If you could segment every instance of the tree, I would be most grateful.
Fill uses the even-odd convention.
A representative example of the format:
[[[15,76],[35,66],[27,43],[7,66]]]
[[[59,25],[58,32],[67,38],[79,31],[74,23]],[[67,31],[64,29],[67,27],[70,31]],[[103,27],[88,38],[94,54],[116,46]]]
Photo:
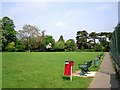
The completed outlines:
[[[108,35],[109,40],[110,40],[112,36],[112,32],[109,32]]]
[[[55,44],[55,50],[60,51],[64,51],[65,46],[65,42],[62,35],[61,35],[59,39]]]
[[[24,25],[23,28],[23,30],[19,30],[18,33],[18,38],[23,41],[29,52],[32,51],[30,50],[36,47],[36,42],[37,42],[36,38],[38,38],[39,34],[40,36],[39,29],[37,27],[30,25]]]
[[[99,40],[100,42],[103,46],[104,48],[107,44],[108,46],[109,40],[111,36],[110,37],[111,34],[112,33],[104,32],[100,32],[99,35]]]
[[[6,47],[8,43],[14,42],[16,45],[15,41],[16,43],[16,32],[14,28],[15,28],[15,26],[13,20],[6,16],[2,18],[1,25],[2,29],[1,27],[2,33],[2,49],[4,50]]]
[[[97,44],[94,49],[96,51],[103,51],[104,47],[103,48],[102,44]]]
[[[3,46],[2,41],[2,36],[3,38],[2,31],[3,31],[2,28],[2,20],[0,18],[0,51],[2,51],[2,44]]]
[[[55,43],[55,41],[52,36],[48,35],[46,35],[45,38],[45,45],[47,50],[49,50],[54,49]]]
[[[76,45],[74,39],[70,39],[66,41],[65,45],[65,49],[68,51],[75,51],[76,49]]]
[[[21,52],[25,51],[25,47],[22,42],[18,40],[17,42],[19,43],[16,44],[15,51],[20,52]]]
[[[61,41],[57,42],[55,44],[55,50],[58,51],[64,51],[65,46],[63,42]]]
[[[87,31],[83,30],[84,31],[79,31],[78,30],[76,39],[77,41],[77,46],[79,50],[82,46],[83,47],[86,48],[87,44],[87,41],[88,35]]]
[[[96,43],[95,40],[96,38],[97,40],[97,33],[95,32],[91,32],[89,35],[89,37],[93,39],[94,43],[94,48]]]
[[[106,37],[107,39],[106,34],[106,32],[100,32],[99,34],[100,38],[99,36],[99,41],[102,43],[106,42]]]
[[[112,33],[110,32],[102,32],[98,33],[96,35],[92,34],[93,35],[89,34],[92,36],[93,36],[93,40],[95,35],[95,39],[96,37],[98,39],[100,43],[103,47],[104,48],[103,51],[109,51],[109,43]],[[99,46],[94,44],[94,48],[96,48],[96,46]]]
[[[64,38],[63,40],[63,35],[61,35],[58,41],[59,42],[60,41],[64,43],[65,43]]]

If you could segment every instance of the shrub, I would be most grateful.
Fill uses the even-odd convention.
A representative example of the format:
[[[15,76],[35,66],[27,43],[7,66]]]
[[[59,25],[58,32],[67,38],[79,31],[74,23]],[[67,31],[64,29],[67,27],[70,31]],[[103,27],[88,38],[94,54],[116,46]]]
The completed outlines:
[[[25,48],[21,45],[17,45],[15,51],[19,52],[24,51],[25,51]]]
[[[103,51],[103,46],[100,44],[99,44],[95,46],[94,51]]]
[[[55,43],[55,47],[54,47],[56,51],[64,51],[65,46],[63,42],[61,41],[59,41]]]
[[[15,50],[15,43],[13,42],[12,42],[8,43],[8,45],[6,46],[6,50],[10,52],[16,51]]]
[[[76,45],[74,40],[72,39],[70,39],[66,41],[65,46],[65,51],[75,51],[76,49]]]

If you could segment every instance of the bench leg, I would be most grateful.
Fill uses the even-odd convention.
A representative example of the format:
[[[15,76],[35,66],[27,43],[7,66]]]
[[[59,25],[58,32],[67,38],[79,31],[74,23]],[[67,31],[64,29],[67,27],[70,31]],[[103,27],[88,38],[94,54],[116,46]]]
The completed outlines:
[[[81,68],[81,74],[79,74],[84,76],[85,75],[85,71],[84,68]]]

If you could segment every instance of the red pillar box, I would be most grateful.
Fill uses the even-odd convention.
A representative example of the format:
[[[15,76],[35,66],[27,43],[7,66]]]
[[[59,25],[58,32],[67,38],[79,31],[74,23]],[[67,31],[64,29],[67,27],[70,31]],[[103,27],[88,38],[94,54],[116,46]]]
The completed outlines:
[[[71,66],[75,65],[74,64],[74,62],[72,61],[65,61],[65,65],[64,74],[66,76],[71,76]]]
[[[73,66],[74,66],[74,61],[70,61],[70,65]]]

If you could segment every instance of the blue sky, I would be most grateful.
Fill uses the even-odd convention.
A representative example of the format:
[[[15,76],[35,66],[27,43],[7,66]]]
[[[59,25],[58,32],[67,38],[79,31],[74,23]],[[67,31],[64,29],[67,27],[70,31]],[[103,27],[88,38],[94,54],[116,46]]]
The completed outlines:
[[[16,30],[20,30],[25,24],[29,24],[37,26],[40,30],[46,30],[46,34],[51,35],[52,35],[55,40],[58,40],[61,34],[64,38],[66,40],[71,39],[75,39],[77,31],[84,30],[85,30],[89,33],[94,31],[97,32],[101,32],[103,31],[108,32],[112,32],[117,24],[118,20],[118,3],[116,2],[43,2],[45,3],[39,2],[3,2],[2,5],[2,18],[3,16],[7,16],[9,17],[14,21],[16,28]]]
[[[118,7],[118,21],[120,21],[120,2],[119,0]]]

